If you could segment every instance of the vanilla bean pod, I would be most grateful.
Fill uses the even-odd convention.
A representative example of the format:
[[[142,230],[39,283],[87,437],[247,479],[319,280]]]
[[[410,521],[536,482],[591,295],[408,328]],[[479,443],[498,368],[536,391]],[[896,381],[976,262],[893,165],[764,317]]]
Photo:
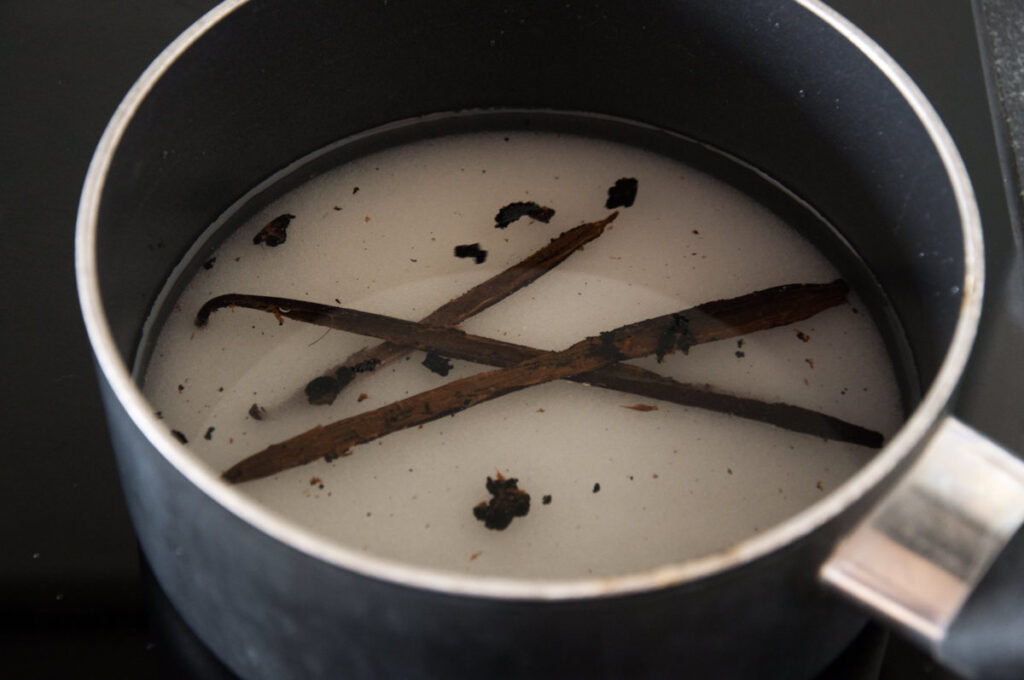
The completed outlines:
[[[396,431],[454,414],[474,405],[525,387],[593,371],[624,360],[654,354],[660,358],[677,350],[685,352],[693,345],[750,333],[802,320],[845,301],[848,288],[843,281],[827,284],[797,284],[775,287],[735,298],[706,303],[690,309],[623,326],[583,340],[562,351],[544,353],[507,368],[477,374],[364,413],[313,429],[280,443],[274,444],[238,463],[223,474],[225,481],[238,483],[263,477],[324,457],[331,458],[348,453],[352,447]]]
[[[213,298],[202,307],[196,318],[197,326],[205,326],[212,312],[225,307],[243,307],[272,313],[280,319],[287,318],[339,330],[371,336],[402,346],[440,354],[449,357],[499,367],[508,367],[549,352],[535,348],[468,334],[460,330],[433,326],[372,313],[298,300],[265,296],[230,294]],[[779,402],[772,403],[715,391],[708,387],[684,383],[639,367],[626,364],[613,364],[592,372],[569,376],[568,380],[682,405],[695,407],[771,424],[784,429],[878,449],[884,441],[880,433],[820,412]]]

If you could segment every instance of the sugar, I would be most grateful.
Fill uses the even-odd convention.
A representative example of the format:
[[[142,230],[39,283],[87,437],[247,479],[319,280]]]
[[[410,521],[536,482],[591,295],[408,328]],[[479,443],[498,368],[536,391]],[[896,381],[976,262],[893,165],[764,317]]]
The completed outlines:
[[[620,178],[638,179],[637,198],[600,237],[524,289],[459,325],[468,332],[545,349],[558,349],[619,325],[780,284],[831,281],[840,274],[816,249],[775,214],[723,182],[677,160],[619,143],[563,134],[514,131],[473,133],[428,139],[356,159],[313,178],[263,208],[218,247],[212,267],[198,269],[161,330],[145,376],[145,394],[168,427],[184,432],[194,455],[221,470],[274,442],[484,369],[459,360],[446,378],[424,368],[422,351],[357,381],[329,406],[308,405],[302,387],[354,351],[378,341],[241,309],[218,310],[205,330],[193,326],[195,311],[211,296],[233,292],[300,298],[418,320],[455,296],[517,262],[575,225],[603,218],[608,189]],[[720,414],[567,382],[556,382],[512,393],[460,413],[356,447],[350,456],[327,463],[322,460],[239,486],[260,502],[335,542],[386,558],[446,571],[531,578],[564,578],[618,574],[707,555],[766,529],[822,498],[870,459],[870,450]],[[670,377],[768,401],[781,401],[825,412],[890,435],[901,422],[900,396],[882,338],[854,296],[850,304],[791,326],[696,347],[688,353],[631,362]],[[489,497],[483,483],[500,472],[533,496],[532,509],[503,531],[487,530],[471,509]],[[548,224],[523,217],[501,230],[493,226],[498,208],[515,201],[532,201],[556,210]],[[293,214],[283,245],[253,245],[253,235],[280,214]],[[478,243],[486,261],[454,257],[455,246]],[[248,414],[254,402],[267,411],[259,422]]]

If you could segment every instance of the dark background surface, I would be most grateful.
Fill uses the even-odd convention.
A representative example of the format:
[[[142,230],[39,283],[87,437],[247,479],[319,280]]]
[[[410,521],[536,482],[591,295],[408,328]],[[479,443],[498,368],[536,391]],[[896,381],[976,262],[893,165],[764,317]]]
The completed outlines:
[[[154,585],[139,554],[122,501],[74,286],[73,237],[78,195],[94,147],[121,97],[160,50],[213,4],[212,0],[0,0],[0,234],[3,238],[4,265],[0,270],[0,349],[5,373],[0,467],[0,677],[226,677],[224,672],[189,635]],[[958,412],[971,424],[1018,451],[1024,450],[1020,408],[1023,380],[1012,341],[1021,330],[1007,319],[1009,271],[1021,258],[1007,209],[971,7],[962,0],[836,0],[833,4],[891,52],[929,96],[953,134],[971,174],[983,213],[989,269],[983,340],[966,381]],[[901,641],[890,641],[881,666],[883,678],[951,678]],[[831,670],[830,678],[864,677],[865,667],[874,668],[886,637],[884,629],[872,626],[848,657]]]

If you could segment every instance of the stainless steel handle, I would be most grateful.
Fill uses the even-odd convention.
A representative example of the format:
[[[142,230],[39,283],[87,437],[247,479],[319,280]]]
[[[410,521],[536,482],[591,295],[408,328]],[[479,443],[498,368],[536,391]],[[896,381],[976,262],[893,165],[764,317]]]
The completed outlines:
[[[1024,462],[953,417],[947,417],[939,426],[920,458],[883,501],[839,544],[819,572],[823,581],[910,635],[939,656],[952,623],[983,576],[1024,521]]]

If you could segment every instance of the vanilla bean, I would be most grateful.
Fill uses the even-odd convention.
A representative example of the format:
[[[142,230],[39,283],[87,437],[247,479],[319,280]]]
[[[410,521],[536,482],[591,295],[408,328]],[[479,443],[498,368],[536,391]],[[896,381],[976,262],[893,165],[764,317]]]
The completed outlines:
[[[531,283],[566,259],[574,252],[602,234],[606,226],[617,218],[619,212],[613,212],[604,219],[584,224],[565,232],[528,257],[446,303],[420,321],[435,326],[453,326],[491,306]],[[408,354],[408,348],[388,342],[375,346],[365,348],[349,356],[327,376],[316,377],[307,386],[306,391],[311,403],[328,404],[361,372],[354,369],[369,365],[376,369]]]
[[[242,307],[269,312],[280,318],[285,317],[334,329],[376,337],[398,345],[497,367],[507,367],[550,352],[525,346],[468,334],[460,330],[436,327],[377,314],[305,301],[265,296],[230,294],[216,297],[204,304],[197,315],[196,324],[205,327],[212,312],[224,307]],[[684,383],[632,365],[613,364],[592,372],[569,376],[568,380],[682,405],[691,406],[767,423],[784,429],[879,449],[884,440],[880,433],[823,413],[783,403],[771,403],[714,391],[707,387]]]
[[[274,444],[238,463],[222,475],[227,482],[238,483],[260,478],[324,457],[344,456],[354,446],[399,430],[425,423],[522,388],[596,370],[610,364],[655,353],[660,357],[678,349],[685,353],[692,345],[751,333],[802,320],[845,301],[848,287],[841,280],[828,284],[798,284],[775,287],[736,298],[711,302],[686,310],[623,326],[580,341],[562,351],[545,353],[507,368],[477,374],[364,413],[313,429],[280,443]]]

